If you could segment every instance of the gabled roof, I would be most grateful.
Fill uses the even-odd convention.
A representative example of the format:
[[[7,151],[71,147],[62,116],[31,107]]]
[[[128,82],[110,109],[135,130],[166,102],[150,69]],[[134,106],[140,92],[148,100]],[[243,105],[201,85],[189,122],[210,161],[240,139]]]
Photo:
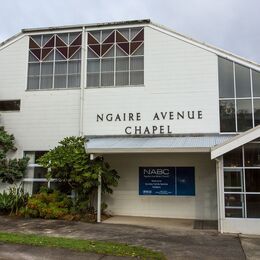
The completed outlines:
[[[214,159],[218,157],[243,145],[256,139],[260,137],[260,125],[258,126],[253,128],[234,137],[212,148],[211,149],[211,159]]]
[[[188,37],[166,27],[153,22],[149,19],[142,19],[140,20],[133,20],[113,22],[103,23],[84,24],[74,25],[60,26],[50,27],[36,28],[22,29],[21,32],[14,36],[1,43],[0,44],[0,49],[6,45],[12,42],[25,35],[32,34],[36,34],[42,32],[66,31],[71,30],[82,30],[83,28],[87,29],[91,29],[96,28],[98,29],[118,27],[135,26],[148,26],[160,31],[171,36],[179,39],[198,47],[223,57],[231,60],[260,71],[260,64],[239,56],[227,51],[221,49],[193,39],[193,38]]]

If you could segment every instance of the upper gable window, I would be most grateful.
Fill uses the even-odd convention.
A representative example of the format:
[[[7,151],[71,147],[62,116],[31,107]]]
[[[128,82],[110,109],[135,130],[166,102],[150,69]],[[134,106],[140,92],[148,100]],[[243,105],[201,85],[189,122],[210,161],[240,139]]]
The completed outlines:
[[[242,65],[220,57],[218,59],[219,92],[220,129],[221,132],[242,132],[247,130],[260,124],[260,72],[251,69]]]
[[[87,65],[87,87],[96,87],[117,86],[140,85],[144,84],[144,27],[139,27],[137,28],[128,28],[113,30],[92,31],[88,32]]]
[[[70,88],[76,88],[80,87],[81,56],[82,35],[78,32],[74,32],[72,33],[51,34],[30,36],[29,43],[29,51],[28,74],[27,89],[30,90],[57,89]]]

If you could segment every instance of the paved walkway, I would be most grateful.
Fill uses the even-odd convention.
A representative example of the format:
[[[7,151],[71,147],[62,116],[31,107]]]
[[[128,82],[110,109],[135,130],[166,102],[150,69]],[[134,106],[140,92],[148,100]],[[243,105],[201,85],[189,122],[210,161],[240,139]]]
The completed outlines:
[[[215,231],[185,230],[163,229],[152,227],[146,227],[129,225],[111,224],[101,223],[103,224],[92,224],[80,222],[74,222],[55,220],[27,219],[23,219],[4,217],[0,217],[0,230],[3,231],[40,234],[44,235],[68,237],[108,241],[114,241],[136,245],[146,246],[145,247],[164,252],[169,259],[235,259],[233,260],[245,259],[245,255],[238,236],[230,235],[223,235],[219,234]],[[61,250],[58,255],[65,259],[68,254]],[[76,256],[70,255],[70,259],[84,259]],[[23,247],[18,248],[18,252],[23,253]],[[12,258],[3,258],[0,254],[0,259],[14,259]],[[44,258],[47,259],[62,259],[60,258]],[[33,259],[45,259],[43,258],[30,258]],[[22,259],[20,256],[15,259]],[[43,250],[51,250],[49,249],[40,249]],[[4,251],[0,249],[0,253]],[[41,252],[37,255],[41,256]],[[28,257],[25,259],[31,259]],[[52,256],[54,257],[54,252]]]
[[[246,258],[252,260],[259,260],[260,258],[260,237],[258,236],[250,236],[240,235],[241,244],[243,248],[246,255]]]

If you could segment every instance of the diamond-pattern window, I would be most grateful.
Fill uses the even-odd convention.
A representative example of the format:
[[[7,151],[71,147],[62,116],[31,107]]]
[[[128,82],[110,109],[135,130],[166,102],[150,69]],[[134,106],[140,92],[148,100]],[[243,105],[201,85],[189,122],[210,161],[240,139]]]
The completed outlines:
[[[138,27],[136,28],[128,28],[112,30],[108,30],[92,31],[88,32],[87,41],[88,46],[87,51],[87,87],[96,87],[117,86],[140,85],[144,84],[144,27]]]
[[[81,60],[81,56],[82,34],[79,32],[74,32],[73,33],[47,34],[30,36],[29,43],[28,77],[27,88],[29,90],[34,90],[62,88],[80,88]]]

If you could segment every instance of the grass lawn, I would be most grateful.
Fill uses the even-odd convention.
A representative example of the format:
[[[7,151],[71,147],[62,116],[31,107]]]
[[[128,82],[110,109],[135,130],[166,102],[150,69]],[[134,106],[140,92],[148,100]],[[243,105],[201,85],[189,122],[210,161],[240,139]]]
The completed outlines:
[[[165,260],[166,258],[162,253],[153,251],[149,249],[142,247],[113,242],[95,241],[88,240],[67,238],[57,237],[52,237],[37,235],[12,233],[0,232],[0,241],[3,242],[19,244],[23,244],[35,246],[43,246],[50,247],[63,248],[75,250],[83,252],[88,252],[107,255],[136,257],[140,259],[152,259]]]

